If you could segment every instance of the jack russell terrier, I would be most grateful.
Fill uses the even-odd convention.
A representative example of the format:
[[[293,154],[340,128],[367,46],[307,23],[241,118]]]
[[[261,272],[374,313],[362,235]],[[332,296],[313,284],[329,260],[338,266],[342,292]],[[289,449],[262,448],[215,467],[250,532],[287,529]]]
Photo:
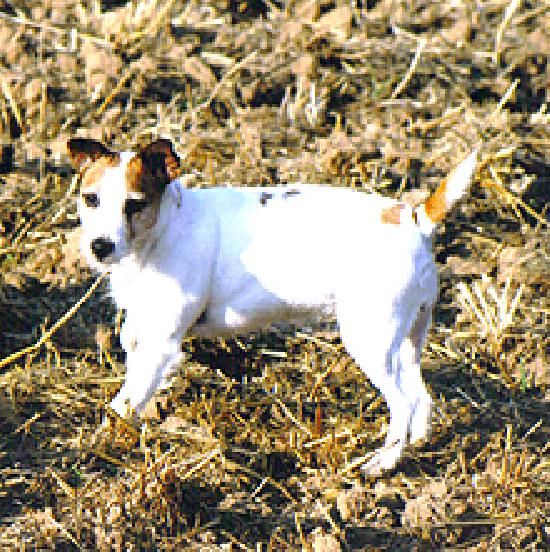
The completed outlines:
[[[112,297],[127,314],[119,337],[126,352],[126,381],[109,406],[123,417],[129,404],[137,415],[155,391],[164,383],[181,357],[181,339],[186,335],[209,337],[247,332],[276,322],[301,321],[335,313],[344,346],[387,402],[390,419],[385,443],[364,467],[370,474],[394,467],[407,443],[416,443],[428,437],[432,401],[421,376],[420,359],[437,293],[437,276],[432,250],[432,233],[451,207],[466,193],[476,166],[477,150],[470,154],[422,205],[414,207],[387,197],[340,188],[307,185],[282,187],[187,189],[179,176],[179,159],[169,140],[156,140],[137,152],[114,152],[95,140],[76,138],[68,141],[68,152],[81,177],[79,208],[83,232],[82,251],[94,268],[109,272]]]

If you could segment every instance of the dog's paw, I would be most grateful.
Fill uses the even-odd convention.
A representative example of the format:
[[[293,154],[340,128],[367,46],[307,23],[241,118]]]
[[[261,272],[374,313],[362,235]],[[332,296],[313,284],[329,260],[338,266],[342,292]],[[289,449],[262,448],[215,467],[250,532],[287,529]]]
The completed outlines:
[[[402,454],[404,446],[402,442],[398,441],[389,445],[385,445],[374,452],[370,460],[361,466],[362,471],[369,476],[379,476],[384,472],[394,468]]]
[[[112,402],[110,406],[106,406],[101,425],[96,431],[96,437],[98,441],[109,442],[119,441],[120,439],[127,444],[135,442],[136,439],[139,439],[141,421],[130,408],[126,416],[121,416],[118,411],[112,408]]]
[[[134,352],[137,347],[138,340],[137,339],[137,334],[132,329],[127,320],[122,326],[120,330],[119,339],[122,346],[124,350],[128,353]]]
[[[432,398],[428,396],[419,401],[414,410],[410,425],[410,438],[409,440],[411,444],[417,444],[428,439],[430,434],[431,426]]]

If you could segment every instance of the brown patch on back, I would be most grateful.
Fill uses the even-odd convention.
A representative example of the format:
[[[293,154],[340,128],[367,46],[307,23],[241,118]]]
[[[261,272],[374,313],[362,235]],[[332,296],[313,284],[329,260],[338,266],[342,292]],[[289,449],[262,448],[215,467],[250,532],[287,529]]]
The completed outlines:
[[[405,204],[399,203],[385,209],[381,213],[380,220],[383,224],[387,224],[400,225],[401,221],[401,211],[405,208]]]
[[[286,199],[290,197],[300,195],[300,190],[295,189],[291,189],[286,191],[283,193],[283,198]]]
[[[207,309],[205,308],[198,317],[195,323],[195,325],[202,325],[206,324],[208,320],[208,316]]]
[[[267,192],[261,192],[259,199],[261,205],[264,206],[266,205],[268,201],[274,197],[274,194]],[[284,199],[287,199],[294,196],[300,195],[300,190],[296,189],[290,189],[283,192],[281,197]]]
[[[273,198],[273,194],[266,192],[262,192],[260,195],[259,201],[262,206],[265,206],[269,200]]]
[[[435,191],[426,201],[424,204],[425,212],[432,222],[436,223],[442,220],[445,216],[447,212],[446,191],[446,181],[443,181],[439,187]]]
[[[109,156],[102,156],[93,161],[91,161],[89,165],[85,165],[82,169],[81,189],[85,189],[93,187],[103,176],[107,168],[112,167],[116,167],[120,162],[120,158],[118,154],[114,154]]]

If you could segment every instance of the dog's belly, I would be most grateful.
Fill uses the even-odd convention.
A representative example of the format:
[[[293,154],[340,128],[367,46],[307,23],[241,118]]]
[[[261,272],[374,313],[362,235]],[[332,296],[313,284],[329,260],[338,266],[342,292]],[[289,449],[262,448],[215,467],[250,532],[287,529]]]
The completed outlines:
[[[197,323],[188,331],[188,335],[210,338],[220,336],[227,336],[239,334],[244,334],[257,330],[264,329],[274,324],[285,324],[302,325],[310,323],[317,323],[324,319],[334,317],[336,313],[334,297],[328,296],[322,302],[307,304],[291,304],[271,296],[265,296],[255,302],[248,300],[220,306],[208,305]]]

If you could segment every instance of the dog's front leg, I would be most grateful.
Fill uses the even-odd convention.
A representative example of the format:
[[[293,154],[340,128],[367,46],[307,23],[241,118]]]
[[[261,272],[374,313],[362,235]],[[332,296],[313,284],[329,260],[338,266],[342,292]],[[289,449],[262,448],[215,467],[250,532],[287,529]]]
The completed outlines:
[[[182,357],[181,348],[182,333],[178,332],[170,335],[165,339],[155,336],[136,338],[131,347],[126,350],[127,354],[126,364],[127,370],[125,382],[120,390],[109,405],[119,416],[125,416],[128,412],[128,407],[137,415],[142,411],[147,402],[164,381]]]

